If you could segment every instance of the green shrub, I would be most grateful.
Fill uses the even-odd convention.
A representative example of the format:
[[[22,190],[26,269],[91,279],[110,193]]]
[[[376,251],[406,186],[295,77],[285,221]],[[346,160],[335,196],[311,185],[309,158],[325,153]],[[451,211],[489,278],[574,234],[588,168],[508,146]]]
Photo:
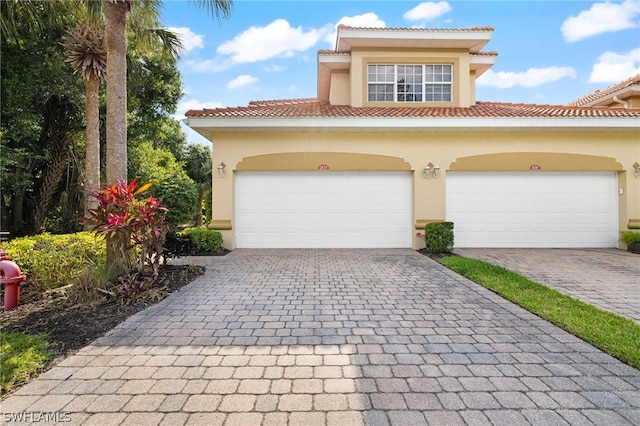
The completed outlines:
[[[629,231],[623,231],[625,232],[621,232],[621,241],[628,245],[632,245],[631,244],[640,242],[640,234],[639,232]]]
[[[428,252],[435,253],[448,253],[453,250],[454,242],[454,234],[453,230],[454,226],[454,222],[434,222],[432,223],[428,223],[425,227],[425,245]]]
[[[163,204],[167,206],[168,210],[166,217],[167,224],[171,227],[176,227],[180,225],[188,223],[194,215],[197,209],[198,192],[192,180],[185,175],[162,181],[160,181],[148,192],[161,200]]]
[[[191,239],[187,236],[172,230],[167,232],[165,241],[163,245],[163,254],[164,264],[169,259],[190,255],[195,252],[195,248]]]
[[[222,234],[217,231],[204,228],[188,228],[179,232],[178,235],[186,236],[190,239],[196,252],[206,252],[215,253],[221,251],[223,248],[223,241]]]
[[[174,229],[182,224],[189,223],[197,210],[198,191],[194,182],[187,174],[182,163],[178,162],[174,156],[167,148],[154,148],[150,142],[144,142],[130,149],[128,165],[128,176],[136,176],[139,183],[153,182],[154,185],[150,188],[147,194],[160,200],[168,209],[165,219],[170,229]]]
[[[82,272],[88,264],[99,265],[104,264],[106,255],[106,245],[103,239],[95,236],[87,231],[72,234],[52,235],[47,233],[31,236],[18,238],[3,243],[3,247],[9,256],[20,268],[27,277],[26,283],[38,290],[45,290],[64,286],[73,282]]]
[[[205,224],[207,224],[211,221],[213,217],[212,204],[212,190],[210,189],[206,191],[204,196]]]

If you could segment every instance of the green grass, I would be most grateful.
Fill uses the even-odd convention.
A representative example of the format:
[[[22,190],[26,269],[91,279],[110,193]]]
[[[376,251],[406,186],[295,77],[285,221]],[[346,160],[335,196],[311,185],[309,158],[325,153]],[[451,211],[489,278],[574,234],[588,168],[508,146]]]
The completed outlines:
[[[0,333],[0,358],[2,362],[0,364],[0,388],[2,393],[8,392],[20,385],[25,383],[32,377],[39,372],[49,358],[47,336],[44,334],[33,336],[17,332],[7,332],[5,333]]]
[[[631,320],[588,304],[501,267],[477,260],[458,256],[453,256],[440,259],[440,263],[458,273],[546,320],[558,326],[607,353],[636,368],[640,368],[640,325]]]

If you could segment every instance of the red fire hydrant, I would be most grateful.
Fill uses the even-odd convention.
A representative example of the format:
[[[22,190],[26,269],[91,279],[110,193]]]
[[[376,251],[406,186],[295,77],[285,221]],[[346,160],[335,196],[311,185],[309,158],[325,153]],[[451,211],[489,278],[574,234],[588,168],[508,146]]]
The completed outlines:
[[[0,246],[0,284],[4,286],[4,312],[16,308],[19,304],[20,284],[26,280],[26,276],[22,274],[18,265],[9,258],[4,250]]]

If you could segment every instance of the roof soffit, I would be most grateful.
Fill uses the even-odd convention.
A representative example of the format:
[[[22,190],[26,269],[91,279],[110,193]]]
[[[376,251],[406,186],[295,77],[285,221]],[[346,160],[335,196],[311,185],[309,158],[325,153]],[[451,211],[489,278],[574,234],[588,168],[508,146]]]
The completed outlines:
[[[387,29],[351,28],[339,27],[336,45],[337,52],[349,52],[353,47],[362,48],[416,48],[423,49],[427,48],[452,49],[467,49],[472,53],[480,51],[491,39],[493,29],[455,30],[401,29]]]

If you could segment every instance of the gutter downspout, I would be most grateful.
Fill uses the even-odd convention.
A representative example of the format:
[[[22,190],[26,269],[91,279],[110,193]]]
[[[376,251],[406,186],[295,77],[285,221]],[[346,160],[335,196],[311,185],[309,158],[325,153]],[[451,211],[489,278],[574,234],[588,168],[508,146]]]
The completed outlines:
[[[616,102],[620,104],[622,104],[624,109],[628,109],[629,107],[628,102],[624,101],[620,99],[619,99],[617,95],[616,95],[611,99]]]

